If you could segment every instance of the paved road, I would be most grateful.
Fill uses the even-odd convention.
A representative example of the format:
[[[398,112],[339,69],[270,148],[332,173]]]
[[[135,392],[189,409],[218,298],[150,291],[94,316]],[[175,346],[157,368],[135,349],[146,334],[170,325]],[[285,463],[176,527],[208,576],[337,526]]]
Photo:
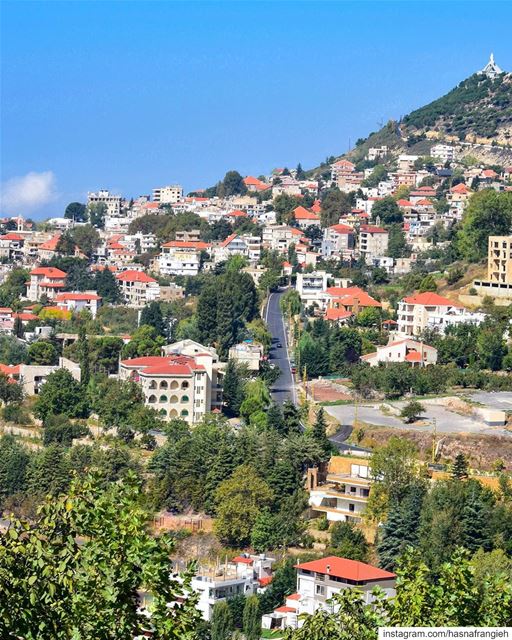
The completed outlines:
[[[265,319],[267,323],[269,330],[273,337],[272,348],[270,354],[270,359],[271,363],[277,365],[281,371],[281,375],[271,389],[271,393],[273,398],[277,404],[281,405],[288,399],[295,401],[295,394],[293,377],[290,370],[289,355],[287,349],[287,343],[282,314],[279,305],[279,301],[285,291],[278,291],[270,294],[265,314]],[[283,346],[277,347],[278,342]]]

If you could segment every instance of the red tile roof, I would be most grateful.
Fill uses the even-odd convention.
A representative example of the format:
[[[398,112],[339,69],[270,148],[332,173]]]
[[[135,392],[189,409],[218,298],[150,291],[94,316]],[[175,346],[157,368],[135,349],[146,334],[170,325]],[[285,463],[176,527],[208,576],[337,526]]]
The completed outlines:
[[[8,365],[0,363],[0,372],[7,376],[15,376],[20,374],[20,365]]]
[[[241,210],[234,210],[228,214],[228,217],[233,217],[237,218],[242,217],[246,218],[249,217],[247,213]]]
[[[325,319],[333,321],[340,320],[349,318],[353,316],[353,313],[345,310],[334,308],[328,308],[325,313]]]
[[[314,213],[299,205],[294,211],[294,218],[297,220],[312,220],[319,221],[319,217]]]
[[[347,225],[341,224],[336,224],[331,226],[328,228],[339,234],[347,234],[354,233],[354,229],[351,227]]]
[[[241,563],[251,565],[253,564],[253,560],[244,556],[238,556],[233,559],[233,563]]]
[[[412,350],[406,354],[405,359],[408,362],[421,362],[422,360],[421,355],[418,351]]]
[[[45,242],[41,244],[38,248],[43,250],[54,251],[56,250],[59,241],[61,236],[61,234],[60,233],[55,235],[51,238]]]
[[[328,287],[325,292],[333,298],[337,299],[342,304],[351,306],[357,302],[359,307],[380,307],[382,306],[380,302],[374,299],[366,292],[358,287],[349,287],[345,288],[341,287]]]
[[[272,576],[265,576],[257,579],[261,587],[263,587],[269,585],[272,581]]]
[[[397,202],[398,206],[401,207],[407,208],[413,206],[413,203],[408,200],[403,199],[399,199]]]
[[[221,241],[220,247],[224,248],[230,244],[237,236],[237,235],[238,234],[234,233],[230,235],[222,242]]]
[[[75,301],[84,300],[102,300],[101,296],[100,296],[95,293],[84,293],[66,292],[62,292],[56,296],[56,301],[77,300]]]
[[[287,600],[300,600],[301,596],[299,593],[297,593],[287,596],[286,597]]]
[[[194,248],[200,250],[205,250],[211,247],[211,244],[200,241],[171,241],[162,245],[162,247],[171,248]]]
[[[60,282],[41,281],[39,284],[40,287],[53,288],[61,288],[65,287],[65,283],[61,282]]]
[[[286,606],[280,606],[274,610],[275,612],[284,613],[296,613],[297,609],[292,607]]]
[[[24,240],[24,237],[18,234],[11,232],[4,235],[0,236],[0,239],[5,240],[19,241]]]
[[[373,225],[369,225],[363,224],[365,225],[361,225],[360,230],[363,232],[374,234],[377,233],[389,233],[384,229],[380,227]]]
[[[62,279],[66,277],[68,274],[54,267],[37,267],[30,272],[30,275],[41,275],[46,277],[52,279],[52,278],[57,279],[57,278]]]
[[[131,270],[127,270],[116,275],[116,279],[125,282],[131,282],[152,283],[157,281],[145,273],[141,271]]]
[[[426,292],[406,297],[402,300],[408,304],[430,306],[442,306],[463,307],[460,303],[456,302],[432,292]]]
[[[463,183],[460,183],[452,187],[450,191],[453,193],[464,194],[466,194],[470,192],[470,191],[467,186]]]
[[[347,580],[358,582],[372,582],[380,580],[388,580],[396,578],[395,574],[362,562],[334,556],[330,556],[325,558],[295,565],[296,569],[306,570]]]

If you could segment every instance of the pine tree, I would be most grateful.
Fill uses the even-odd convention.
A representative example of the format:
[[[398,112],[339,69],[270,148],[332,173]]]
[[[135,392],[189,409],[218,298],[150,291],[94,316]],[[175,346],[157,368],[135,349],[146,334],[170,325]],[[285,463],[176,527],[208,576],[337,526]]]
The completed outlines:
[[[79,360],[81,375],[81,383],[85,389],[90,381],[90,364],[89,343],[86,334],[85,327],[81,326],[80,325],[78,335],[78,348]]]
[[[296,171],[296,179],[300,181],[306,179],[306,174],[301,165],[301,163],[300,162],[297,166]]]
[[[261,634],[261,615],[259,607],[259,598],[255,595],[247,597],[245,604],[243,614],[243,631],[245,636],[245,640],[260,640]]]
[[[199,333],[201,344],[211,345],[216,340],[217,334],[217,299],[218,297],[216,288],[212,286],[207,286],[202,291],[199,297],[197,307],[197,328]]]
[[[459,480],[467,479],[468,475],[468,465],[466,457],[463,453],[459,453],[456,457],[454,463],[452,467],[452,478]]]
[[[283,403],[283,417],[285,429],[285,434],[297,434],[301,432],[301,428],[300,415],[298,410],[295,406],[291,401],[288,400]]]
[[[240,411],[240,405],[242,404],[244,397],[244,391],[243,387],[244,381],[241,375],[238,367],[235,361],[230,359],[225,370],[225,373],[223,381],[223,398],[225,403],[226,413],[231,416],[238,416]]]
[[[324,409],[320,408],[316,416],[316,420],[313,426],[312,433],[313,440],[321,447],[325,461],[330,457],[332,450],[331,444],[326,433],[327,425],[325,420]]]
[[[104,269],[96,272],[94,283],[94,287],[100,297],[101,296],[104,304],[119,304],[124,300],[118,283],[113,274],[108,267]]]
[[[285,425],[283,415],[280,409],[276,403],[272,403],[268,410],[267,415],[267,422],[268,428],[275,430],[278,434],[284,435],[285,431]]]
[[[221,359],[226,359],[228,355],[229,349],[235,342],[236,336],[236,327],[234,315],[234,308],[232,292],[227,290],[219,292],[218,299],[216,319],[217,341],[217,350]]]
[[[211,640],[229,640],[231,636],[234,626],[231,611],[227,602],[221,600],[214,604],[211,623]]]
[[[269,483],[273,488],[276,495],[284,497],[284,496],[293,494],[300,485],[301,477],[298,473],[295,465],[288,459],[284,459],[276,461],[269,475]]]
[[[16,316],[14,321],[13,328],[13,334],[18,338],[22,338],[24,334],[24,328],[23,323],[20,317]]]
[[[468,489],[462,515],[463,540],[461,541],[464,547],[470,551],[474,552],[481,548],[485,551],[489,551],[492,547],[490,530],[491,524],[491,510],[489,506],[489,502],[483,494],[480,486],[476,480],[472,480],[466,486]]]
[[[160,304],[153,300],[150,304],[144,307],[141,313],[139,325],[148,325],[153,327],[157,331],[158,335],[166,337],[167,333],[167,327],[162,314]]]
[[[386,570],[390,570],[394,569],[398,558],[401,554],[403,547],[403,539],[402,534],[403,520],[399,504],[394,503],[390,508],[388,512],[387,519],[382,528],[377,546],[380,567]]]
[[[264,509],[257,517],[251,533],[251,545],[258,554],[269,550],[275,548],[276,536],[276,518],[268,509]]]

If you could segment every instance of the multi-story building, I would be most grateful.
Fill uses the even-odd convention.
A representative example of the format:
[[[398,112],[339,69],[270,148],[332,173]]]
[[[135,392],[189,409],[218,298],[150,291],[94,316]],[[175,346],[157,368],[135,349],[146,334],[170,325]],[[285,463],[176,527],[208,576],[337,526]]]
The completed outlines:
[[[263,248],[272,249],[281,252],[286,252],[291,244],[296,244],[305,235],[302,231],[296,228],[285,225],[268,225],[263,228],[262,237]]]
[[[353,227],[343,224],[336,224],[324,229],[324,233],[321,248],[321,252],[324,257],[328,258],[332,256],[336,256],[343,257],[353,251],[355,243],[355,233]]]
[[[439,143],[433,146],[430,152],[430,156],[434,158],[439,158],[443,162],[452,162],[455,158],[455,150],[453,146]]]
[[[329,275],[327,272],[319,271],[318,272],[306,273],[297,273],[296,288],[303,303],[307,305],[315,303],[322,306],[325,296]]]
[[[317,468],[308,468],[307,483],[307,489],[309,493],[309,504],[312,516],[325,515],[330,522],[346,521],[356,523],[361,523],[370,492],[372,480],[371,481],[368,459],[351,456],[332,456],[329,462],[327,473],[322,475]]]
[[[318,215],[302,206],[298,206],[293,212],[294,219],[298,225],[300,229],[305,229],[311,226],[320,226],[320,219]]]
[[[464,183],[459,183],[450,189],[450,190],[446,197],[449,207],[448,215],[451,219],[456,220],[462,219],[463,212],[472,192]]]
[[[419,156],[416,155],[400,154],[397,161],[398,167],[398,172],[403,173],[412,172],[414,168],[414,164]]]
[[[122,239],[122,243],[125,248],[138,254],[148,253],[157,248],[158,244],[156,236],[151,233],[146,234],[141,232],[135,233],[137,234],[125,235]]]
[[[443,315],[461,309],[462,305],[439,295],[433,292],[425,292],[404,298],[398,305],[397,329],[400,334],[406,336],[418,336],[422,334],[428,326],[430,315]]]
[[[232,346],[229,350],[229,359],[235,361],[239,364],[245,364],[250,371],[258,371],[260,367],[260,362],[263,355],[263,348],[261,344],[249,342],[244,342]]]
[[[120,217],[122,206],[122,196],[112,194],[107,190],[100,190],[97,192],[92,192],[88,193],[87,205],[102,203],[107,206],[106,215],[109,217]]]
[[[261,238],[258,236],[253,236],[232,234],[214,248],[214,255],[216,263],[228,260],[231,255],[240,255],[246,257],[250,263],[258,263],[261,252]]]
[[[27,283],[27,291],[26,295],[27,299],[34,301],[39,301],[44,294],[50,300],[54,300],[61,289],[65,288],[66,273],[54,267],[37,267],[30,272],[30,279]]]
[[[377,366],[381,363],[406,363],[412,366],[425,366],[437,363],[437,349],[422,342],[419,342],[413,339],[402,339],[382,346],[378,346],[376,352],[366,354],[361,356],[361,360],[367,363],[371,366]]]
[[[201,265],[201,252],[210,250],[211,245],[204,242],[193,240],[173,240],[162,245],[160,254],[156,262],[159,273],[163,275],[182,275],[195,276],[199,272]]]
[[[440,334],[445,334],[447,327],[456,326],[460,324],[469,324],[478,325],[485,321],[487,314],[480,312],[471,312],[463,308],[457,308],[445,313],[429,313],[427,323],[427,328],[435,331]]]
[[[141,384],[146,405],[156,409],[164,419],[182,418],[191,424],[198,422],[208,413],[222,407],[222,383],[223,368],[215,351],[191,340],[185,340],[164,347],[165,355],[129,359],[121,361],[119,371],[120,380],[131,379]]]
[[[201,612],[203,620],[211,621],[214,605],[218,602],[227,600],[237,596],[248,596],[257,593],[262,593],[271,581],[272,577],[272,564],[275,560],[264,555],[249,555],[245,554],[236,557],[229,562],[210,568],[201,568],[191,582],[191,590],[199,594],[197,607]]]
[[[183,189],[181,185],[175,184],[153,189],[153,201],[160,204],[174,204],[182,200],[183,196]]]
[[[388,231],[378,226],[365,224],[362,224],[359,229],[358,246],[359,252],[365,259],[367,263],[371,263],[374,258],[385,255],[387,252],[389,235]]]
[[[303,563],[296,565],[297,573],[297,593],[287,596],[285,605],[277,608],[273,613],[265,614],[262,618],[262,628],[272,630],[282,630],[286,628],[297,628],[303,625],[304,614],[312,615],[318,610],[332,612],[331,598],[345,589],[355,589],[360,593],[365,604],[371,604],[374,600],[373,589],[378,586],[388,599],[396,595],[396,575],[392,573],[362,562],[334,556],[330,556],[321,559]]]
[[[378,159],[387,155],[389,150],[387,146],[384,145],[380,147],[369,148],[368,152],[367,157],[369,161],[374,161]]]
[[[488,255],[487,280],[482,280],[474,281],[473,285],[481,295],[489,295],[493,297],[497,297],[512,298],[512,236],[489,236],[488,241]]]
[[[150,302],[159,299],[160,287],[157,281],[142,271],[138,271],[130,269],[115,275],[122,293],[128,305],[136,307],[144,306]]]
[[[72,375],[74,379],[80,382],[81,378],[81,370],[79,365],[72,361],[66,358],[60,357],[58,365],[29,365],[25,364],[13,365],[8,365],[0,364],[0,371],[9,378],[17,382],[22,386],[24,394],[29,396],[38,395],[42,387],[50,374],[62,368],[67,369]]]
[[[326,289],[323,297],[325,302],[325,309],[337,309],[357,314],[364,309],[370,307],[381,308],[381,303],[373,298],[366,292],[362,289],[356,286],[346,287],[333,286]]]
[[[55,299],[57,306],[71,312],[76,313],[85,310],[90,312],[93,318],[95,318],[102,301],[102,297],[98,295],[96,291],[87,291],[85,292],[66,292],[58,293]]]

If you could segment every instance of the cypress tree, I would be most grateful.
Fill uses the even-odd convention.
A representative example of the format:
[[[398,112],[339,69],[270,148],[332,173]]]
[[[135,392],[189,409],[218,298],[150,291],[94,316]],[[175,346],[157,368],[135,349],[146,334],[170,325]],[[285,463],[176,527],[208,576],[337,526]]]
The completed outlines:
[[[389,510],[386,522],[383,526],[377,546],[380,567],[386,570],[391,570],[395,568],[396,562],[402,551],[403,547],[403,527],[404,525],[399,503],[394,503]]]
[[[321,407],[317,413],[315,422],[312,431],[312,437],[319,445],[323,453],[324,460],[329,459],[332,449],[331,444],[326,433],[327,425],[325,420],[324,409]]]
[[[150,304],[145,306],[141,313],[139,325],[148,325],[153,327],[160,336],[167,336],[167,328],[161,310],[159,303],[153,300]]]
[[[244,397],[244,392],[243,385],[244,381],[236,364],[231,358],[227,365],[223,381],[223,397],[227,414],[233,416],[238,416],[240,411],[240,405],[242,404]]]
[[[88,385],[90,378],[90,364],[89,343],[86,334],[85,327],[81,326],[80,325],[78,335],[78,347],[79,361],[81,373],[81,383],[85,389]]]
[[[269,428],[275,430],[278,434],[284,435],[285,431],[285,425],[283,415],[280,409],[276,403],[272,403],[268,410],[267,415],[267,424]]]
[[[299,433],[301,432],[300,421],[300,415],[298,410],[295,406],[291,401],[287,400],[283,405],[283,417],[285,429],[285,434]]]
[[[491,511],[489,502],[482,493],[482,489],[476,480],[468,482],[465,504],[462,513],[463,540],[461,541],[464,547],[473,552],[481,548],[487,551],[492,548],[490,527],[491,529]]]
[[[217,291],[215,287],[211,285],[203,289],[199,297],[197,307],[197,326],[201,342],[206,345],[210,345],[215,341],[217,334]]]
[[[216,319],[217,343],[217,350],[221,359],[226,359],[228,355],[229,349],[235,342],[236,334],[236,326],[234,316],[234,305],[231,291],[224,290],[219,293],[218,299]]]
[[[261,632],[261,616],[259,608],[259,598],[255,595],[247,597],[245,604],[243,614],[243,629],[246,640],[260,640]]]
[[[211,640],[229,640],[233,631],[234,627],[232,614],[229,606],[226,601],[219,601],[214,605],[213,610],[211,624]]]
[[[19,316],[17,316],[14,321],[13,328],[13,334],[18,338],[22,338],[24,334],[24,330],[23,323]]]

